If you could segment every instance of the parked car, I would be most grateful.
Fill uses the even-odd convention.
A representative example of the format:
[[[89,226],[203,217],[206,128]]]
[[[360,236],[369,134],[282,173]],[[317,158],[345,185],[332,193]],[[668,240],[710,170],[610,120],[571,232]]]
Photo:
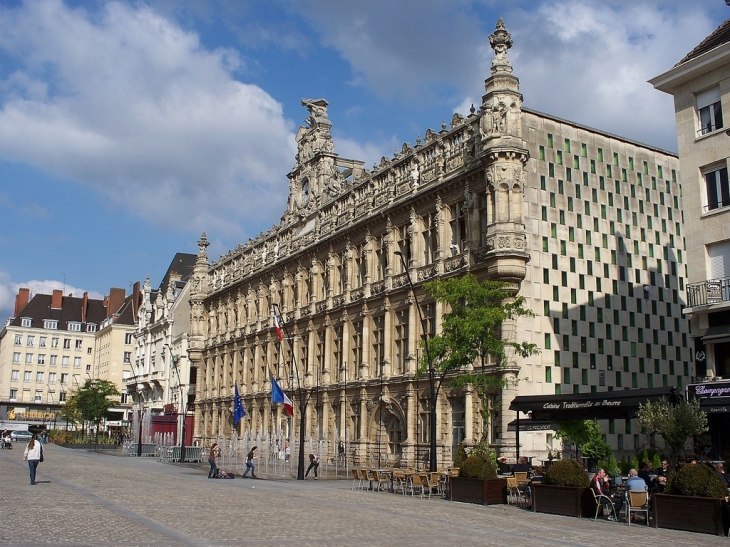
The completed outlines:
[[[10,435],[11,436],[11,440],[19,442],[27,442],[32,439],[33,435],[30,431],[12,431]]]

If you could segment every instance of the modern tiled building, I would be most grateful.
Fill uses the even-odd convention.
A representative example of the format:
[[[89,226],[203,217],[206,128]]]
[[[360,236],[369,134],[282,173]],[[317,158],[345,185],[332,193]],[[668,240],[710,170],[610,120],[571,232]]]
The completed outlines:
[[[473,272],[477,277],[504,280],[523,296],[536,316],[505,325],[504,336],[537,344],[542,352],[525,360],[512,355],[505,364],[489,363],[488,371],[506,382],[504,388],[492,388],[481,397],[472,387],[443,388],[436,407],[436,442],[439,465],[448,465],[458,442],[474,443],[484,435],[502,454],[515,454],[515,438],[508,425],[516,416],[508,407],[515,395],[579,393],[637,387],[684,386],[692,374],[687,321],[684,317],[686,258],[677,157],[672,153],[525,108],[507,53],[513,42],[500,20],[490,42],[495,54],[481,107],[433,130],[367,170],[360,161],[341,159],[334,151],[326,100],[304,100],[309,116],[297,133],[298,155],[289,177],[290,199],[280,224],[208,265],[206,237],[199,241],[200,251],[191,282],[190,356],[197,371],[195,437],[204,439],[261,431],[290,433],[299,426],[270,404],[270,375],[274,375],[299,405],[299,382],[308,395],[306,438],[345,439],[356,464],[372,461],[375,453],[410,463],[429,459],[429,381],[415,376],[423,338],[439,332],[443,309],[422,290],[425,281]],[[631,450],[641,442],[636,422],[617,420],[607,423],[607,435],[616,450]],[[544,457],[553,440],[550,430],[521,435],[522,454]],[[248,415],[238,426],[231,421],[234,384],[239,385]],[[286,336],[280,344],[270,315],[273,303],[281,310]],[[410,291],[406,269],[416,293]]]
[[[730,153],[730,21],[727,20],[668,71],[650,80],[656,88],[674,96],[681,171],[680,183],[684,191],[684,220],[687,243],[688,283],[684,314],[690,319],[695,361],[694,381],[698,383],[690,391],[705,394],[703,404],[710,411],[711,444],[716,460],[730,456],[730,420],[726,394],[730,393],[730,379],[730,186],[728,180],[728,160]]]

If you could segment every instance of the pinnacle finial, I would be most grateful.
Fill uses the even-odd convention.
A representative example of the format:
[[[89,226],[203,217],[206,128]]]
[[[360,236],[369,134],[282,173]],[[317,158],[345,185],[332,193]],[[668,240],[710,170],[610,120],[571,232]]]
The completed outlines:
[[[510,62],[507,56],[507,51],[512,47],[513,43],[510,35],[506,29],[502,18],[498,18],[494,33],[489,36],[490,45],[495,53],[495,57],[492,62],[491,69],[491,73],[502,72],[511,73],[512,69]]]

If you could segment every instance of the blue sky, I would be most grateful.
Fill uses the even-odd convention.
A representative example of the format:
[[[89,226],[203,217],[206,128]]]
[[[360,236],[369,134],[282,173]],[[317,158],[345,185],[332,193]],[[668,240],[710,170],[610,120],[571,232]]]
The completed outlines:
[[[0,1],[0,319],[10,315],[19,286],[49,293],[53,288],[100,297],[112,287],[126,287],[148,275],[156,288],[175,252],[197,252],[196,241],[205,230],[211,243],[208,254],[214,259],[278,222],[285,209],[288,190],[287,174],[294,164],[296,130],[306,117],[301,98],[327,98],[337,154],[371,164],[459,113],[467,114],[470,104],[479,105],[492,56],[487,37],[502,16],[515,44],[509,55],[523,92],[525,106],[671,150],[677,150],[672,99],[645,82],[671,67],[730,15],[724,0],[608,0],[602,1],[556,0],[493,1],[489,0],[276,0]]]

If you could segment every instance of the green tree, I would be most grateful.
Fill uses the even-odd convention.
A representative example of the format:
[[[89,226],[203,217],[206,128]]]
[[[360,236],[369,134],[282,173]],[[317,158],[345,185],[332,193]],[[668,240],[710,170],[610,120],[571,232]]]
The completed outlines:
[[[444,315],[441,333],[425,341],[426,349],[422,355],[419,371],[419,375],[426,373],[433,367],[434,373],[439,379],[439,387],[447,375],[453,375],[452,382],[454,386],[472,384],[482,400],[482,416],[486,426],[490,419],[485,394],[491,386],[504,385],[503,379],[495,374],[497,368],[506,365],[511,351],[524,358],[539,352],[535,344],[520,342],[504,337],[502,327],[505,322],[520,317],[535,316],[526,306],[523,296],[516,296],[509,283],[486,280],[480,282],[472,273],[462,277],[432,281],[425,284],[425,288],[435,300],[446,305],[448,310]]]
[[[106,418],[110,408],[117,403],[108,397],[119,396],[120,394],[115,384],[107,380],[93,379],[87,379],[82,387],[79,388],[75,394],[75,404],[83,420],[95,424],[96,428],[96,437],[98,441],[99,426],[102,419]]]
[[[59,413],[61,417],[66,423],[74,426],[82,419],[77,405],[76,395],[74,391],[67,396],[66,400]]]
[[[707,415],[700,409],[699,400],[686,401],[681,399],[677,404],[671,403],[666,397],[656,402],[648,401],[640,405],[637,414],[639,423],[648,435],[660,434],[670,447],[670,462],[674,464],[683,448],[685,441],[689,438],[704,432],[708,429]]]
[[[597,420],[593,419],[590,420],[572,420],[559,422],[555,437],[572,442],[576,447],[576,456],[577,458],[579,449],[589,461],[589,468],[594,466],[600,460],[608,459],[612,454],[611,447],[603,441],[601,430]]]

